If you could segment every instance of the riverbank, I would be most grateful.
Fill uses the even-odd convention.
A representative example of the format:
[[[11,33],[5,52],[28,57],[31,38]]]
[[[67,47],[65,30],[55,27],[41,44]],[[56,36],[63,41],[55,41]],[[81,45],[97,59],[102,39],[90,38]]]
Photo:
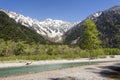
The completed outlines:
[[[28,74],[15,76],[4,77],[0,77],[0,80],[120,80],[120,71],[119,73],[120,67],[120,62],[109,62],[107,63],[101,63],[93,65],[89,65],[77,67],[70,68],[64,69],[54,70],[50,71],[46,71],[35,73]]]
[[[120,59],[120,55],[117,55],[113,58],[112,58],[109,56],[108,56],[105,58],[91,59],[90,61],[88,58],[84,58],[72,60],[48,60],[34,61],[15,61],[11,62],[13,61],[4,62],[0,62],[0,68],[4,68],[15,67],[19,67],[26,66],[30,65],[28,66],[37,65],[41,65],[54,64],[67,63],[81,62],[85,62],[94,61],[119,61]]]

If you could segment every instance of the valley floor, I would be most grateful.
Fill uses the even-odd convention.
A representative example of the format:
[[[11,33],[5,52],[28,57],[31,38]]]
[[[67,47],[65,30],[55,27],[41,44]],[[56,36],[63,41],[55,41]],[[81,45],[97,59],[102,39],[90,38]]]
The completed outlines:
[[[108,55],[107,58],[99,59],[93,59],[90,61],[115,61],[113,62],[101,63],[92,65],[88,65],[77,67],[70,68],[64,69],[60,69],[56,70],[46,71],[35,73],[31,73],[22,75],[10,76],[4,77],[0,77],[0,80],[120,80],[120,55],[115,56],[114,58],[110,58]],[[87,59],[82,58],[84,59],[66,60],[52,60],[36,61],[25,61],[13,62],[15,63],[11,62],[0,62],[0,68],[16,67],[25,66],[26,66],[26,63],[31,63],[28,65],[38,65],[51,64],[62,63],[79,62],[87,62],[90,60],[86,58]]]
[[[65,69],[54,70],[50,71],[46,71],[37,73],[33,73],[29,74],[16,76],[4,77],[0,77],[0,80],[120,80],[120,61],[116,62],[101,63],[96,65],[90,65],[78,67],[69,68]]]

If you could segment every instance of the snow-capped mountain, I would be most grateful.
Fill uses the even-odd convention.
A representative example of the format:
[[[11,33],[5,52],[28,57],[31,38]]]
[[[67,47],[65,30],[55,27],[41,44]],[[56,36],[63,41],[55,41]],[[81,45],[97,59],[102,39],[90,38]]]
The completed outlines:
[[[14,12],[2,10],[4,12],[11,18],[15,20],[16,22],[21,24],[29,28],[31,28],[35,30],[36,32],[45,37],[51,39],[49,40],[53,40],[57,42],[62,40],[62,35],[74,26],[78,24],[77,23],[73,23],[67,22],[60,20],[53,20],[49,18],[43,21],[41,21],[41,22],[35,19],[29,18],[31,17],[26,17],[20,14],[18,14]]]

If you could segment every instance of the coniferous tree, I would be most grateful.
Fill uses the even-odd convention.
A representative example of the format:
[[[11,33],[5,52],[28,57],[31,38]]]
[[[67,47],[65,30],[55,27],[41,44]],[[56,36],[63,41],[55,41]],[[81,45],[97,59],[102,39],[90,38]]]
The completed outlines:
[[[101,41],[99,38],[99,31],[97,29],[95,24],[92,20],[88,19],[87,19],[84,24],[84,28],[85,26],[83,33],[82,32],[83,36],[82,34],[82,40],[80,46],[81,48],[87,50],[89,53],[88,57],[91,59],[92,58],[97,55],[99,54],[95,53],[94,54],[94,50],[100,48],[101,46],[100,47]]]
[[[95,49],[100,48],[101,41],[98,36],[99,36],[99,31],[97,29],[95,24],[92,20],[88,19],[85,21],[84,27],[85,26],[83,33],[82,41],[80,45],[81,48],[84,49],[91,50]]]

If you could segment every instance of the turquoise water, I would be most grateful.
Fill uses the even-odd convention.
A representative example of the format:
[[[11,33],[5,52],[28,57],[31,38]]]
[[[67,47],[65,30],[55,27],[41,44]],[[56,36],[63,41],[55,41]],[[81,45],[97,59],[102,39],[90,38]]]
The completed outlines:
[[[89,65],[89,63],[90,62],[77,62],[75,63],[68,63],[58,64],[44,65],[30,66],[19,67],[11,68],[4,68],[0,69],[0,76],[5,76],[18,75],[28,73],[37,72],[51,70],[65,68],[75,67],[85,65]],[[90,64],[96,64],[101,62],[91,62]]]

